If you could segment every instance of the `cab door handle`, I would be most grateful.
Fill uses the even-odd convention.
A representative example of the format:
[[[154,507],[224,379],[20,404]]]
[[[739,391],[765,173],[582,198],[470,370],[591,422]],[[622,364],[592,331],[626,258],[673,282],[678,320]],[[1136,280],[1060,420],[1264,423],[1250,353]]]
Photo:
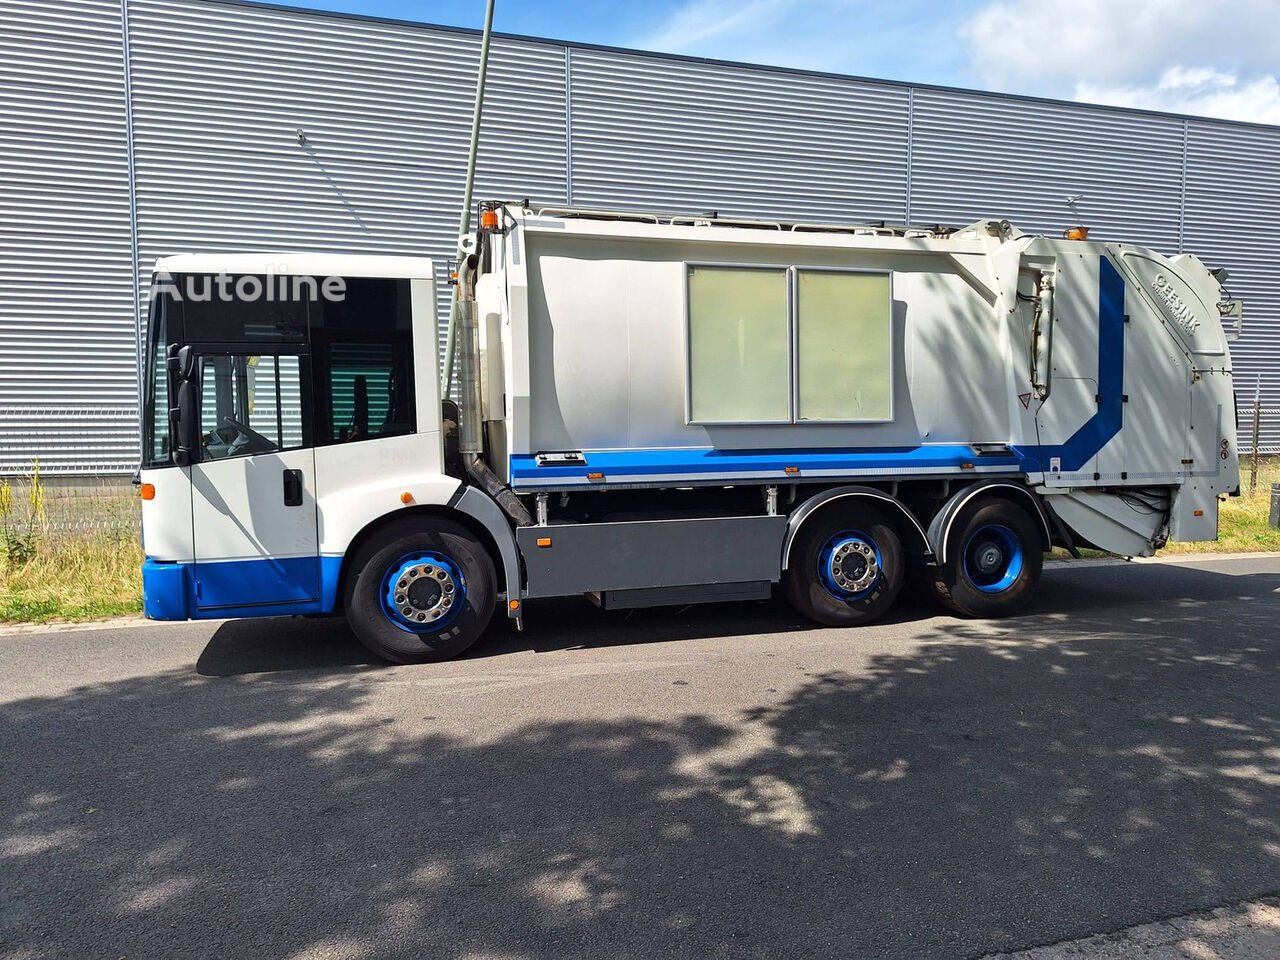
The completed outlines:
[[[298,469],[284,469],[283,474],[283,501],[286,506],[298,506],[303,504],[303,472]]]

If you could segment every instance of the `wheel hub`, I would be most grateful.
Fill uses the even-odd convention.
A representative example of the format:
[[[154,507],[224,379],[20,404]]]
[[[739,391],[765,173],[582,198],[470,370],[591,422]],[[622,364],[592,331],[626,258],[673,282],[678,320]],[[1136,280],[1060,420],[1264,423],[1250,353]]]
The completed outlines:
[[[443,567],[429,561],[402,569],[400,580],[396,581],[395,600],[400,613],[408,619],[422,623],[437,620],[450,609],[457,586],[448,572]]]
[[[990,574],[1001,568],[1004,562],[1004,553],[997,544],[989,542],[980,546],[977,551],[976,562],[979,571],[985,574]]]
[[[842,591],[855,594],[865,590],[873,584],[881,571],[874,549],[863,540],[850,538],[842,541],[835,546],[831,553],[827,566],[827,573],[830,580]]]
[[[465,588],[460,571],[453,562],[441,555],[432,552],[404,556],[389,568],[383,582],[382,603],[384,613],[396,625],[411,632],[422,632],[440,629],[453,619],[462,608]]]
[[[1003,524],[995,523],[982,526],[969,537],[962,552],[962,562],[965,576],[973,587],[984,593],[1000,593],[1010,588],[1017,580],[1024,568],[1023,548],[1020,540],[1011,528]]]

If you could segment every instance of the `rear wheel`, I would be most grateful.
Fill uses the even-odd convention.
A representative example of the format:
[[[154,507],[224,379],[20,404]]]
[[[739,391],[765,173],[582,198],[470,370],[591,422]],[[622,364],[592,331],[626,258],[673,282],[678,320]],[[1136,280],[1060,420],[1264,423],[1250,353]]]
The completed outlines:
[[[807,617],[827,626],[855,626],[871,622],[885,613],[896,599],[903,582],[903,549],[899,536],[875,508],[857,503],[833,505],[808,520],[802,527],[793,544],[784,583],[786,595],[793,606]]]
[[[948,546],[946,563],[934,569],[934,592],[939,601],[956,612],[977,618],[993,618],[1010,615],[1031,599],[1041,575],[1043,560],[1043,546],[1040,528],[1028,512],[1011,501],[987,497],[966,508],[955,523]]]
[[[347,578],[346,615],[354,633],[367,648],[383,659],[400,664],[438,662],[459,655],[479,639],[493,614],[495,598],[495,572],[487,551],[463,526],[437,517],[420,517],[405,520],[361,548],[352,561],[352,574]]]

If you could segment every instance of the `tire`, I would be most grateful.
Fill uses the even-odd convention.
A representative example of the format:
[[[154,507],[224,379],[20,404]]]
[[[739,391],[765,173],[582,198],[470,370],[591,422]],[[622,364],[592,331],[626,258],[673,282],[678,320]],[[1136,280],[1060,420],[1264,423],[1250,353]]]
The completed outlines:
[[[867,504],[833,504],[805,522],[793,543],[784,582],[787,598],[795,609],[806,617],[826,626],[849,627],[870,623],[884,614],[893,604],[903,586],[904,558],[900,537],[879,511]]]
[[[1043,540],[1037,521],[1025,509],[1007,500],[987,497],[967,507],[956,520],[949,538],[946,563],[934,569],[934,594],[945,606],[962,615],[978,618],[998,618],[1014,613],[1031,599],[1041,576],[1043,561]]]
[[[442,518],[424,516],[404,520],[360,548],[354,556],[345,594],[347,620],[359,640],[378,657],[396,664],[416,664],[443,661],[459,655],[479,639],[493,615],[495,602],[495,570],[488,552],[463,526]]]

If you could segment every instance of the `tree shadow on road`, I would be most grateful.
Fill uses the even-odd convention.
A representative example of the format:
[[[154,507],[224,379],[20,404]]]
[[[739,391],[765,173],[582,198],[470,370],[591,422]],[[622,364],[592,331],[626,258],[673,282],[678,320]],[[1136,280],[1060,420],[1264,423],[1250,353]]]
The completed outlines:
[[[696,675],[672,720],[624,706],[582,718],[558,700],[538,701],[526,725],[468,723],[481,702],[543,695],[492,659],[467,684],[429,669],[369,670],[321,645],[312,669],[298,670],[292,638],[258,640],[283,644],[295,669],[259,676],[203,676],[185,669],[0,705],[0,956],[543,957],[958,957],[1058,940],[1280,889],[1280,707],[1276,629],[1280,622],[1280,573],[1229,577],[1191,568],[1129,574],[1129,603],[1112,602],[1104,569],[1061,577],[1032,614],[994,626],[932,617],[914,625],[918,634],[854,672],[819,672],[732,715],[699,698]],[[657,671],[618,678],[637,702],[671,696],[672,677]]]

